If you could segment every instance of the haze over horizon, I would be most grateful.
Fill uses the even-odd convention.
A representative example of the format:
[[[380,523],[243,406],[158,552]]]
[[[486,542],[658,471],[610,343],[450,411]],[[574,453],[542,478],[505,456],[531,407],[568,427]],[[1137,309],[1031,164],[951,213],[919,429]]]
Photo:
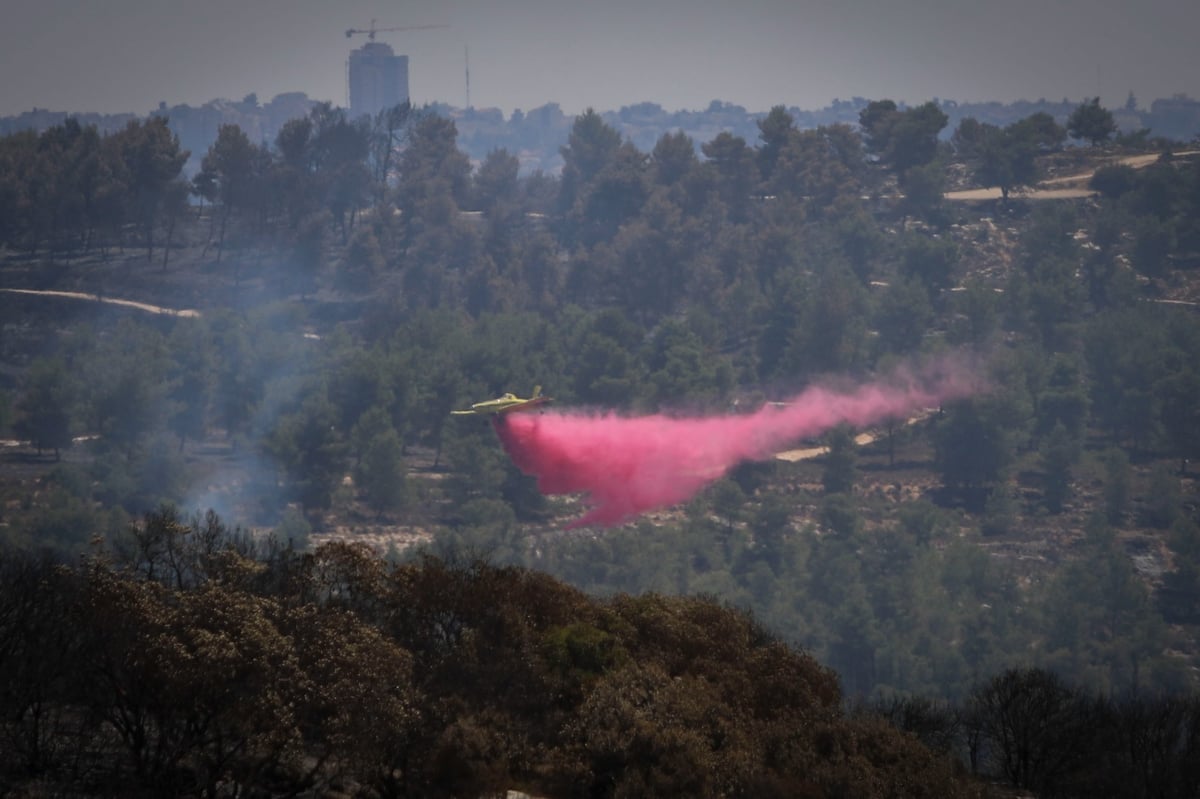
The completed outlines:
[[[0,24],[0,116],[40,108],[70,112],[148,113],[160,103],[199,105],[217,98],[236,100],[255,92],[261,102],[291,90],[345,106],[345,62],[350,51],[366,42],[366,35],[344,36],[347,28],[447,25],[444,29],[380,33],[377,38],[409,57],[412,101],[466,105],[465,50],[469,49],[471,106],[529,110],[556,101],[569,114],[651,102],[671,110],[702,109],[716,98],[762,112],[777,104],[812,109],[855,96],[918,103],[935,97],[970,102],[1100,97],[1106,106],[1121,105],[1131,90],[1142,103],[1180,93],[1200,96],[1200,52],[1192,41],[1200,23],[1200,4],[1192,0],[1146,0],[1138,5],[1114,0],[1012,0],[1003,4],[962,3],[955,0],[759,0],[744,4],[706,0],[616,0],[603,4],[572,0],[519,0],[502,5],[480,0],[397,2],[356,0],[333,4],[313,0],[214,0],[196,4],[171,0],[111,0],[97,4],[70,0],[5,0]]]

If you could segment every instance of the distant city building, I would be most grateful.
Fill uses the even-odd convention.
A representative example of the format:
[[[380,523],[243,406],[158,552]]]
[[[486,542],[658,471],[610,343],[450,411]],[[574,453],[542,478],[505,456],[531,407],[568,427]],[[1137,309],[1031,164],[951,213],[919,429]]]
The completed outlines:
[[[1194,100],[1184,94],[1177,94],[1170,98],[1154,100],[1151,104],[1149,116],[1141,123],[1150,127],[1154,135],[1185,141],[1193,141],[1200,140],[1200,101]]]
[[[409,100],[408,58],[405,54],[397,56],[388,44],[372,41],[351,52],[349,59],[349,102],[351,116],[375,115],[382,110]]]

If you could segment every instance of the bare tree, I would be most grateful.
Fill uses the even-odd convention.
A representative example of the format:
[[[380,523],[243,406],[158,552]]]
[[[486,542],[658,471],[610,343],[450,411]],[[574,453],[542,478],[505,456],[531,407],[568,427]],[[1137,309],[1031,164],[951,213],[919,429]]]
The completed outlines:
[[[995,773],[1017,787],[1051,795],[1078,768],[1084,765],[1092,755],[1091,747],[1097,712],[1096,703],[1068,687],[1054,673],[1038,668],[1006,670],[975,691],[970,704],[968,730],[976,732],[971,754],[972,764],[978,767],[980,758],[990,764]]]

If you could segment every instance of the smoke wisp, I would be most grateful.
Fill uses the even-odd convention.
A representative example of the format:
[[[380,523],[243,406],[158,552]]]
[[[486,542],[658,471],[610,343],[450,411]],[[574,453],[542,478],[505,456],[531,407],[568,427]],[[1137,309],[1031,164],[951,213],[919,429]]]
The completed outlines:
[[[813,386],[785,403],[766,405],[754,413],[682,418],[659,414],[639,417],[548,411],[542,414],[516,413],[496,417],[492,423],[504,448],[519,469],[536,477],[539,490],[545,494],[583,493],[591,509],[567,527],[613,526],[650,510],[684,502],[742,461],[768,459],[799,439],[817,435],[843,422],[859,427],[891,418],[904,418],[917,411],[976,392],[979,383],[968,370],[947,362],[916,375],[905,374],[847,389]]]

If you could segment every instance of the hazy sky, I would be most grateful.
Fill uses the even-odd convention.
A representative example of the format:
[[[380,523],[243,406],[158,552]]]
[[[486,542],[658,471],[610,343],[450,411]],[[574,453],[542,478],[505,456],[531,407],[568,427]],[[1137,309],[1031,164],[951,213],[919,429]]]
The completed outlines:
[[[809,109],[854,96],[920,102],[935,97],[960,100],[1072,99],[1099,94],[1106,105],[1122,104],[1131,89],[1142,102],[1183,92],[1200,99],[1200,0],[729,0],[412,0],[0,0],[0,116],[32,109],[146,113],[162,101],[197,105],[218,97],[238,99],[254,91],[263,102],[280,92],[298,91],[345,106],[345,63],[349,51],[365,42],[366,36],[344,37],[350,27],[446,24],[449,28],[378,35],[409,58],[413,101],[465,104],[464,49],[469,48],[471,105],[526,110],[554,101],[573,114],[591,106],[604,111],[648,100],[675,109],[700,109],[716,98],[759,111],[781,104]]]

